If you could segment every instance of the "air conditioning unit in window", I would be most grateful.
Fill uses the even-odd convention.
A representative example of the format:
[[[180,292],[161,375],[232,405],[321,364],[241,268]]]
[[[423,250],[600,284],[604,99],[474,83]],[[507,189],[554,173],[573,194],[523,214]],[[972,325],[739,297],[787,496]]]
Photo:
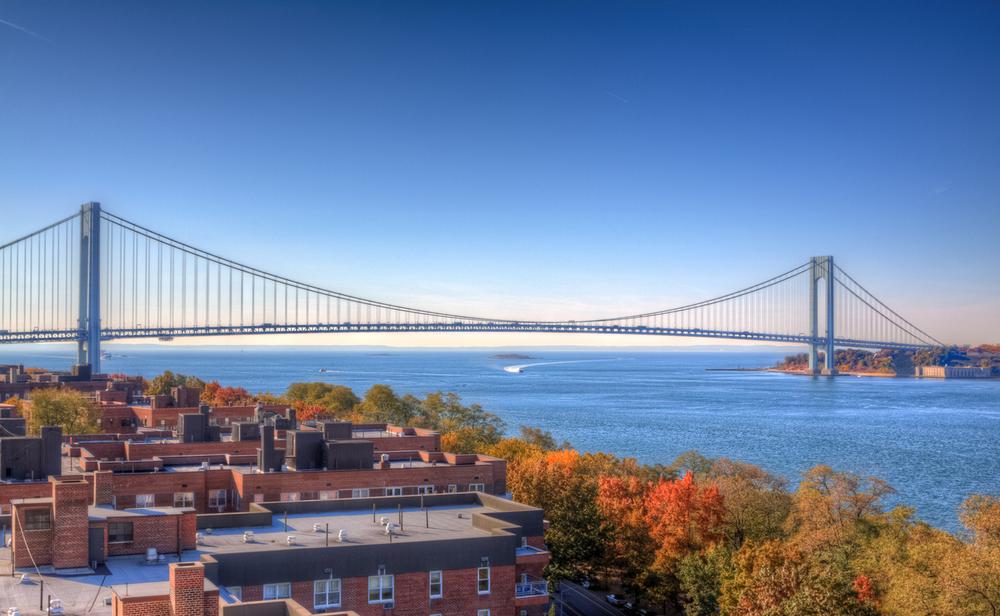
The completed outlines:
[[[390,601],[388,602],[383,603],[383,607],[385,610],[389,610],[394,608],[394,602]]]

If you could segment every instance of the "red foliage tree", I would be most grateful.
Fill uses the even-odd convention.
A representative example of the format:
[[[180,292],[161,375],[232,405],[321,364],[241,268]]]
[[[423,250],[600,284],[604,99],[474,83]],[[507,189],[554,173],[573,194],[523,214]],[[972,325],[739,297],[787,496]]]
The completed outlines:
[[[200,398],[203,403],[214,407],[235,406],[240,406],[247,405],[253,402],[254,398],[245,388],[239,387],[222,386],[218,381],[212,381],[205,386]]]
[[[657,567],[669,570],[683,556],[709,547],[722,539],[722,524],[725,512],[722,497],[715,485],[698,485],[689,471],[682,479],[660,482],[647,493],[645,506],[646,512],[645,517],[656,546],[655,558]]]

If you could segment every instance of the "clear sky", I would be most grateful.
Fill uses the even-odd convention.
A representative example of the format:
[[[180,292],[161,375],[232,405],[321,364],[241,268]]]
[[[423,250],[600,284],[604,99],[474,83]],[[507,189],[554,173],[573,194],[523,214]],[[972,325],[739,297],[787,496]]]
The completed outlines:
[[[727,292],[826,253],[905,316],[947,341],[1000,341],[1000,2],[412,2],[63,2],[0,0],[0,240],[10,239],[70,213],[86,200],[169,235],[253,265],[341,291],[421,307],[501,316],[583,318],[665,307]],[[316,338],[312,341],[398,344],[637,344],[636,338],[490,337]]]

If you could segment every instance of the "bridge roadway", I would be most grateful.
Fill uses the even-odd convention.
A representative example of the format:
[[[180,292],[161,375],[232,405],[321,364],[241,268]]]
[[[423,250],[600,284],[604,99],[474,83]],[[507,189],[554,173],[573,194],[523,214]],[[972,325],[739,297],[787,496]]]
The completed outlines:
[[[809,345],[826,343],[826,338],[814,338],[803,334],[795,335],[693,328],[676,328],[636,325],[596,324],[584,322],[542,322],[484,321],[478,322],[403,323],[270,324],[209,326],[113,328],[101,330],[101,341],[132,338],[162,338],[206,336],[313,333],[402,333],[409,332],[528,333],[556,333],[669,336],[739,340]],[[44,330],[36,329],[25,332],[0,331],[0,343],[74,342],[85,338],[86,332],[79,330]],[[834,338],[834,346],[869,349],[914,350],[930,346],[890,342]]]

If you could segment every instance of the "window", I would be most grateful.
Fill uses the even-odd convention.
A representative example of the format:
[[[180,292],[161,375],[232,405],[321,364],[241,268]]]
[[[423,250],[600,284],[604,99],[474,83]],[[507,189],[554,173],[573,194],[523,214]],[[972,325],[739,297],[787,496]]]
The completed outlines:
[[[436,571],[431,571],[429,575],[430,595],[431,598],[439,598],[443,596],[443,575],[442,571],[438,570]]]
[[[319,500],[330,500],[336,498],[336,492],[332,491],[319,491]]]
[[[385,490],[385,496],[403,496],[403,487],[387,487]]]
[[[479,567],[477,571],[477,589],[479,594],[488,594],[490,591],[490,568],[487,566],[483,567]]]
[[[209,491],[208,507],[214,509],[218,509],[220,510],[225,509],[227,500],[227,491],[223,489],[218,490],[213,490]]]
[[[189,508],[194,507],[194,492],[179,492],[174,494],[174,507],[187,507]]]
[[[365,498],[369,497],[369,488],[357,488],[352,490],[352,498]]]
[[[368,603],[384,603],[393,601],[394,592],[394,576],[381,573],[379,575],[369,576],[368,581]]]
[[[455,493],[459,490],[457,484],[449,484],[447,489],[448,493]]]
[[[255,492],[253,501],[256,503],[260,503],[264,502],[264,495],[261,493],[256,493]]]
[[[236,601],[242,601],[242,586],[232,586],[230,587],[223,587],[223,590],[233,597]]]
[[[288,502],[289,501],[299,501],[299,493],[291,492],[282,492],[280,495],[280,500]]]
[[[25,530],[49,530],[51,527],[51,510],[47,509],[30,509],[23,512],[22,517],[22,528]]]
[[[290,583],[263,584],[263,599],[268,600],[285,598],[289,598],[291,595]]]
[[[325,579],[314,581],[314,608],[318,609],[320,608],[339,607],[341,603],[341,579]]]
[[[485,485],[482,483],[469,483],[469,491],[480,492],[485,492]]]
[[[301,492],[301,500],[318,500],[318,493],[314,491],[312,492]]]
[[[108,527],[108,543],[118,543],[133,542],[133,522],[109,522]]]
[[[477,610],[477,616],[490,616],[490,611],[487,607],[487,609],[481,609]]]
[[[417,494],[433,494],[435,491],[435,487],[432,485],[420,485],[422,486],[417,486],[416,491]]]
[[[136,496],[136,507],[139,508],[155,507],[155,494],[140,494]]]

